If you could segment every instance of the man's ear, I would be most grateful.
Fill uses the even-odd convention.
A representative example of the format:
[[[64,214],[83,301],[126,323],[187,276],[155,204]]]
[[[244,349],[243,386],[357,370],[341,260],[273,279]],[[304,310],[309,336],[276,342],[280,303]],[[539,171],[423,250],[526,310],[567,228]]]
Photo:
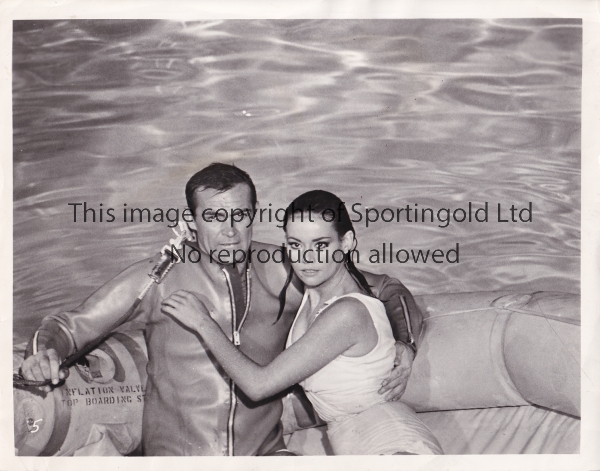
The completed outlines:
[[[193,221],[185,221],[183,222],[187,225],[188,231],[192,236],[192,241],[196,241],[197,239],[197,226],[195,220],[191,220]]]
[[[254,206],[253,213],[250,217],[252,222],[249,226],[253,226],[256,220],[256,216],[259,212],[260,204],[258,200],[257,200]]]
[[[187,226],[190,231],[197,232],[197,226],[195,220],[191,220],[193,221],[186,221]]]

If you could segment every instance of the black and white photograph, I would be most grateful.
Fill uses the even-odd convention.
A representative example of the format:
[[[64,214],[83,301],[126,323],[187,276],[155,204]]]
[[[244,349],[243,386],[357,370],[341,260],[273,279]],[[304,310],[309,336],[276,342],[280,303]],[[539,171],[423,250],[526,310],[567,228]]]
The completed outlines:
[[[452,468],[447,455],[498,457],[497,469],[510,458],[522,470],[539,458],[551,467],[581,459],[586,438],[582,423],[582,390],[593,391],[582,342],[582,261],[599,258],[597,252],[582,257],[582,135],[585,23],[581,17],[343,18],[258,19],[231,14],[229,18],[152,19],[75,17],[11,19],[11,145],[3,147],[12,162],[12,280],[12,404],[3,413],[12,424],[12,460],[28,470],[62,457],[128,457],[118,463],[187,456],[199,467],[209,457],[280,457],[247,464],[293,467],[305,457],[318,457],[320,465],[341,465],[331,455],[346,456],[346,463],[412,469],[416,466]]]

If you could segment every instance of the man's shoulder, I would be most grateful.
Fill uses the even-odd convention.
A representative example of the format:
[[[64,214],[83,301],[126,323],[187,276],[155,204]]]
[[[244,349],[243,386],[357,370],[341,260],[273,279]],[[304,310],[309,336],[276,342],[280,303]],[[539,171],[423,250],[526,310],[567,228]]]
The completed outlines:
[[[363,275],[370,286],[377,288],[381,288],[387,284],[396,282],[399,283],[399,280],[393,278],[386,274],[378,274],[370,272],[360,269],[360,271]]]
[[[268,270],[279,269],[285,270],[284,266],[289,266],[289,260],[288,262],[285,246],[281,245],[276,245],[262,242],[252,241],[248,253],[249,261],[254,265],[261,265],[267,267],[268,265]]]
[[[253,270],[266,288],[274,295],[278,296],[286,281],[292,269],[286,254],[285,247],[267,243],[252,241],[249,254],[248,253]]]
[[[140,281],[148,278],[148,275],[160,259],[161,254],[157,254],[150,257],[145,258],[133,263],[123,270],[111,280],[107,282],[107,284],[116,283],[121,283],[129,281]]]
[[[267,250],[271,252],[275,250],[281,250],[286,248],[282,245],[277,245],[253,240],[251,243],[250,249],[254,250],[255,251],[263,250]]]
[[[399,280],[386,274],[377,274],[361,270],[360,271],[377,297],[386,297],[391,292],[395,292],[402,295],[406,295],[409,291],[403,283]]]

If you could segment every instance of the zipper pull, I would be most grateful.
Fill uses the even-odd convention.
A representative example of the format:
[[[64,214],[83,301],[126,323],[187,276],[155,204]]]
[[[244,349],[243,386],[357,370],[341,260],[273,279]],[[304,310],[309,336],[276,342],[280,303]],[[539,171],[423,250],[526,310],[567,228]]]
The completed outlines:
[[[239,331],[234,331],[233,334],[233,342],[235,346],[239,346],[241,344],[240,340],[240,336]]]

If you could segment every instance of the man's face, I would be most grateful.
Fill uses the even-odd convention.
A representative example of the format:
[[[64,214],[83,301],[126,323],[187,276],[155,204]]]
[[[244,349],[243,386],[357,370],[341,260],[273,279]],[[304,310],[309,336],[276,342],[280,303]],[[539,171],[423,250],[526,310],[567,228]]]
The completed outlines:
[[[217,260],[217,254],[222,250],[226,250],[232,255],[234,250],[243,251],[248,250],[252,237],[252,227],[249,223],[248,212],[252,213],[253,209],[251,202],[251,190],[246,184],[237,184],[228,190],[220,192],[211,188],[199,188],[194,195],[196,204],[194,222],[190,223],[190,227],[197,232],[197,243],[202,252],[209,254],[213,251],[213,259]],[[238,210],[243,211],[243,219]],[[234,260],[229,256],[229,264]],[[232,212],[234,216],[232,223]]]

